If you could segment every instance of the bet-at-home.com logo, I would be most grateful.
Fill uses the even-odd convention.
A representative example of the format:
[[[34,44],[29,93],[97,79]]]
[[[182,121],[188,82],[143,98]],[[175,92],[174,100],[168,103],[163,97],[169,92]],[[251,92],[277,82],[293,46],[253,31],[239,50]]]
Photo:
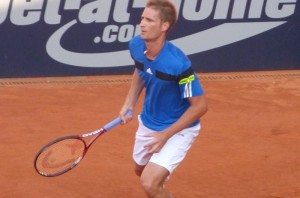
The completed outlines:
[[[19,26],[32,26],[41,21],[48,25],[58,26],[58,29],[51,35],[46,44],[46,50],[49,56],[55,60],[62,63],[74,66],[87,67],[103,67],[126,66],[133,64],[128,49],[124,50],[96,53],[88,53],[72,51],[65,48],[61,45],[61,40],[67,31],[72,31],[72,28],[78,24],[104,24],[101,35],[94,38],[92,38],[95,45],[107,44],[124,43],[129,42],[135,35],[139,34],[139,24],[130,24],[130,18],[131,14],[127,10],[141,9],[145,6],[146,0],[0,0],[0,25],[8,20],[14,25]],[[180,19],[201,24],[206,20],[213,20],[224,21],[224,23],[201,31],[196,31],[191,34],[183,36],[170,41],[180,48],[188,55],[194,54],[217,48],[234,43],[265,32],[272,29],[285,24],[291,16],[295,14],[297,0],[174,0]],[[77,11],[78,17],[62,25],[64,14],[69,11]],[[108,20],[113,20],[116,25],[110,24]]]

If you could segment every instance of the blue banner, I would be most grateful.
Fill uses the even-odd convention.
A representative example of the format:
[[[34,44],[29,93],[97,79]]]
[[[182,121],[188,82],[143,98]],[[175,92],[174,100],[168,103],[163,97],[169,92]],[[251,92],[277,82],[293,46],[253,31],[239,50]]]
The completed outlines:
[[[40,77],[115,74],[131,74],[134,68],[128,49],[128,41],[140,32],[139,19],[147,0],[0,0],[0,78],[23,77]],[[176,26],[168,36],[169,40],[182,49],[192,61],[195,72],[202,72],[259,71],[263,70],[300,69],[300,0],[173,0],[178,9],[178,22]]]

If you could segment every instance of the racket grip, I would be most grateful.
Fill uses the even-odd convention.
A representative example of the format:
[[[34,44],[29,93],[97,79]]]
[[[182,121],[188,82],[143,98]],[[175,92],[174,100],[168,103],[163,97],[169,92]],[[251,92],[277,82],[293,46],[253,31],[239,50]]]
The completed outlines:
[[[104,126],[103,128],[107,131],[116,126],[117,125],[121,124],[122,120],[120,116],[119,117],[115,119],[109,123]],[[133,115],[133,111],[129,110],[126,114],[127,115]]]

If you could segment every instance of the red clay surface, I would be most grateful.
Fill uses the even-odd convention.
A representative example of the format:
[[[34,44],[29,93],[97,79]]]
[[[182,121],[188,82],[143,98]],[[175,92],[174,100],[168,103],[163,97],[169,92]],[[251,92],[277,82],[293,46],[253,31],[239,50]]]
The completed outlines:
[[[42,177],[34,171],[33,162],[35,155],[41,147],[51,140],[62,136],[87,132],[96,130],[117,116],[130,84],[130,76],[100,76],[96,77],[21,79],[0,79],[0,121],[1,133],[0,194],[0,198],[62,198],[66,197],[79,198],[138,198],[145,197],[140,187],[138,178],[134,175],[131,155],[135,131],[137,124],[136,116],[141,108],[142,100],[138,103],[134,120],[127,125],[115,128],[95,142],[82,162],[74,169],[62,176],[51,178]],[[168,189],[178,198],[300,198],[300,71],[280,71],[274,72],[208,74],[200,75],[209,105],[209,111],[202,120],[202,131],[185,160],[175,171],[167,185]]]

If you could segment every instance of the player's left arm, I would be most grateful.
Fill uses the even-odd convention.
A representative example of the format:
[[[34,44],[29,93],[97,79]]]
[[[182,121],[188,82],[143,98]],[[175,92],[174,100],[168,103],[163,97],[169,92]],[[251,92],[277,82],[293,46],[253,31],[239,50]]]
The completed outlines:
[[[174,135],[175,134],[184,129],[189,127],[205,114],[208,110],[207,104],[203,88],[196,74],[193,70],[192,67],[190,67],[187,69],[180,75],[178,83],[179,83],[179,88],[181,93],[181,97],[186,99],[189,100],[190,106],[181,116],[175,123],[165,130],[163,131],[165,135],[168,139]]]
[[[155,138],[154,139],[150,144],[144,146],[148,148],[148,152],[151,153],[155,153],[159,152],[164,145],[168,140],[170,138],[177,133],[182,130],[189,127],[192,124],[198,119],[202,117],[208,110],[206,99],[204,94],[201,95],[188,98],[190,102],[190,106],[185,112],[178,120],[178,121],[163,131],[158,133],[152,133],[148,135]]]
[[[189,101],[191,105],[179,119],[178,121],[164,131],[167,134],[168,138],[172,137],[173,135],[182,130],[189,127],[190,126],[198,119],[202,117],[208,110],[208,108],[205,96],[204,94],[201,95],[188,98]]]

